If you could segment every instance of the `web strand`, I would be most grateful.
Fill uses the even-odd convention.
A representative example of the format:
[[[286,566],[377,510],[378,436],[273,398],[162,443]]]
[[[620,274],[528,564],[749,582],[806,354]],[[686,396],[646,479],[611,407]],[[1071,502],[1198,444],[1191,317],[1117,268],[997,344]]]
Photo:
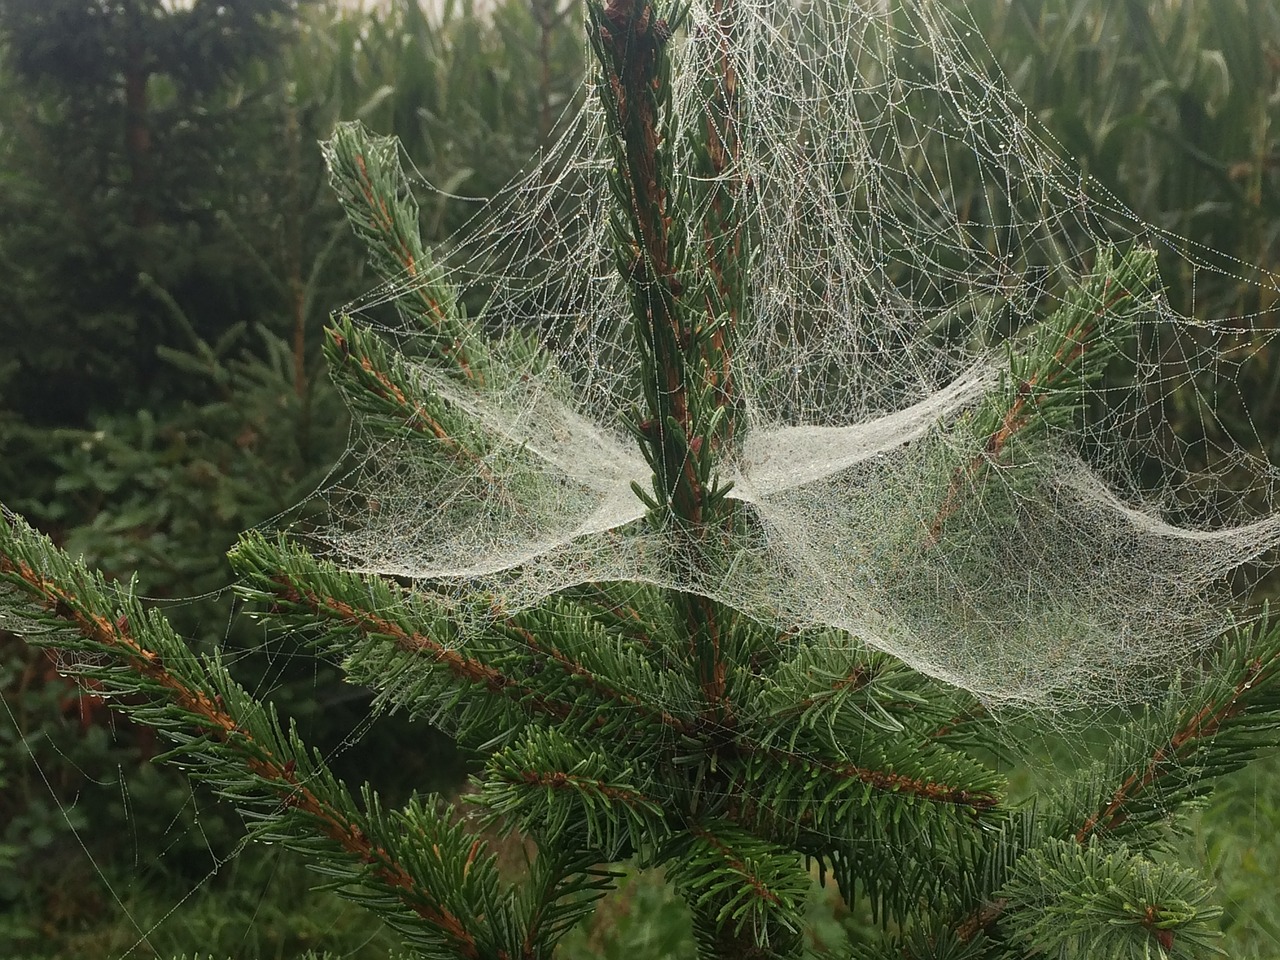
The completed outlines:
[[[484,325],[498,336],[534,332],[556,360],[549,368],[514,358],[497,381],[470,395],[422,368],[422,383],[482,424],[490,443],[484,463],[440,466],[415,459],[413,444],[377,444],[354,485],[332,497],[342,519],[325,537],[351,566],[462,593],[487,592],[506,610],[527,607],[576,584],[632,581],[706,595],[784,630],[838,628],[994,705],[1023,704],[1058,711],[1143,699],[1193,663],[1221,627],[1229,578],[1264,558],[1280,539],[1272,512],[1276,470],[1256,455],[1257,436],[1229,436],[1211,415],[1169,424],[1170,404],[1230,388],[1246,358],[1275,336],[1261,317],[1183,317],[1152,286],[1121,327],[1097,335],[1114,373],[1075,389],[1080,414],[1033,451],[1006,450],[969,489],[940,464],[983,459],[966,427],[1001,383],[997,372],[1036,323],[1066,305],[1106,249],[1175,244],[1076,173],[1003,82],[969,52],[977,38],[960,15],[933,5],[739,3],[731,56],[742,126],[731,175],[752,185],[745,199],[759,232],[733,374],[746,408],[742,450],[723,469],[754,517],[752,536],[728,549],[731,562],[672,565],[670,545],[639,522],[644,509],[629,488],[647,484],[648,470],[621,425],[634,396],[637,359],[610,239],[600,107],[589,102],[539,169],[515,184],[460,236],[451,277],[464,299],[485,302]],[[694,3],[674,51],[675,122],[667,143],[678,154],[697,139],[717,40],[713,10]],[[1206,259],[1192,268],[1226,276]],[[394,283],[381,296],[405,296]]]

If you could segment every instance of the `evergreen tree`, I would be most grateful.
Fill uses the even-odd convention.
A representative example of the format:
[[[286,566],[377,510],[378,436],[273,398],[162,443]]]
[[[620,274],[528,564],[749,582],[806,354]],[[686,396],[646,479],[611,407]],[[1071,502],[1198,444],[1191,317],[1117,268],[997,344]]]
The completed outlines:
[[[691,907],[701,954],[718,958],[799,956],[811,863],[875,918],[866,956],[923,958],[1200,957],[1214,949],[1209,885],[1167,857],[1167,818],[1274,742],[1280,707],[1280,630],[1263,617],[1224,632],[1214,654],[1147,709],[1115,718],[1106,755],[1024,803],[1009,803],[994,760],[1006,738],[979,700],[841,632],[781,631],[693,586],[734,577],[758,534],[748,501],[734,495],[727,477],[749,427],[736,353],[756,241],[748,192],[769,189],[740,175],[739,81],[730,59],[700,99],[699,140],[685,152],[673,146],[668,44],[681,25],[647,0],[591,2],[588,26],[612,154],[613,238],[640,361],[629,428],[652,474],[631,532],[663,545],[664,587],[623,581],[572,586],[536,605],[508,609],[497,596],[349,571],[286,540],[248,534],[231,555],[245,596],[263,618],[307,637],[389,705],[435,719],[484,760],[470,817],[434,795],[388,810],[369,788],[355,796],[269,707],[235,683],[217,656],[196,656],[159,616],[62,554],[8,511],[0,522],[1,623],[62,652],[68,670],[123,696],[121,708],[174,740],[173,760],[241,807],[256,837],[309,853],[340,892],[384,915],[424,957],[544,958],[613,881],[619,860],[662,866]],[[492,463],[538,455],[531,445],[502,450],[502,429],[479,403],[551,365],[537,341],[518,331],[496,341],[462,309],[445,271],[425,251],[396,143],[344,125],[326,148],[335,188],[377,271],[405,292],[396,302],[407,323],[424,333],[419,357],[408,358],[347,317],[329,331],[328,356],[335,378],[370,435],[411,448],[441,477],[466,464],[477,492],[515,511],[546,496],[532,473],[494,475]],[[915,564],[942,554],[961,561],[969,541],[951,536],[981,497],[976,523],[998,524],[1017,514],[1049,456],[1054,428],[1071,421],[1116,341],[1153,296],[1153,255],[1104,249],[1055,311],[1008,348],[1007,369],[955,425],[970,442],[929,448],[941,479]],[[488,826],[530,837],[538,851],[516,882],[500,876]],[[715,43],[733,43],[733,8],[715,6]]]
[[[268,142],[278,156],[281,136],[279,86],[265,65],[287,48],[300,4],[295,0],[242,0],[169,4],[156,0],[8,0],[0,6],[0,33],[8,92],[2,121],[6,128],[4,217],[10,226],[0,244],[0,275],[11,297],[0,326],[11,356],[21,363],[5,392],[6,403],[27,421],[47,427],[86,427],[94,415],[183,396],[181,380],[167,379],[155,345],[191,346],[156,285],[182,305],[199,334],[213,342],[255,306],[273,298],[235,240],[217,223],[218,212],[229,213],[248,236],[264,228],[263,201],[270,193],[247,175],[260,164],[254,151]],[[25,460],[20,448],[8,456]]]

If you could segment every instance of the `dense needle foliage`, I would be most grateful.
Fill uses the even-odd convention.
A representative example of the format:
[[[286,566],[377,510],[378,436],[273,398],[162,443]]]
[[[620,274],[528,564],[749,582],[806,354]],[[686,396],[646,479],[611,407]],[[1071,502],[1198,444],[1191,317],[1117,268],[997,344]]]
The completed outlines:
[[[1118,189],[1123,189],[1126,181],[1134,178],[1139,170],[1150,195],[1157,193],[1154,185],[1185,180],[1198,173],[1212,181],[1215,189],[1224,190],[1224,198],[1203,204],[1199,211],[1190,211],[1180,214],[1166,201],[1162,207],[1156,200],[1155,208],[1143,209],[1143,203],[1135,199],[1140,211],[1153,218],[1166,209],[1170,218],[1183,217],[1174,221],[1181,232],[1193,236],[1202,236],[1196,217],[1223,215],[1223,222],[1235,223],[1235,214],[1229,213],[1233,209],[1246,212],[1248,224],[1258,224],[1258,230],[1265,231],[1265,224],[1275,220],[1265,216],[1265,208],[1274,200],[1273,170],[1266,160],[1271,149],[1264,136],[1256,136],[1240,149],[1239,156],[1220,157],[1213,163],[1205,163],[1191,138],[1197,136],[1213,138],[1203,132],[1203,126],[1186,107],[1186,102],[1192,102],[1198,87],[1210,85],[1206,101],[1212,106],[1212,118],[1236,131],[1257,130],[1257,126],[1231,119],[1232,114],[1223,108],[1221,100],[1215,103],[1214,96],[1225,96],[1242,118],[1252,111],[1265,110],[1265,103],[1244,101],[1250,94],[1268,89],[1266,81],[1253,85],[1242,81],[1225,87],[1228,93],[1219,95],[1211,86],[1215,75],[1212,70],[1201,66],[1188,67],[1179,74],[1176,64],[1162,64],[1162,70],[1174,78],[1173,84],[1158,78],[1151,81],[1149,89],[1142,84],[1121,83],[1073,83],[1062,80],[1062,88],[1071,90],[1076,96],[1090,96],[1089,91],[1110,91],[1104,96],[1143,95],[1149,98],[1130,108],[1132,117],[1148,116],[1146,104],[1162,97],[1169,97],[1172,108],[1182,107],[1177,113],[1181,127],[1175,127],[1172,135],[1166,127],[1154,134],[1145,129],[1140,137],[1124,138],[1111,132],[1115,128],[1105,125],[1099,130],[1081,132],[1081,149],[1074,151],[1085,161],[1091,146],[1096,147],[1103,156],[1113,158],[1113,172],[1101,170],[1096,165],[1091,168],[1109,183],[1114,182]],[[1016,70],[1017,53],[1009,54],[1005,48],[1016,47],[1010,39],[1025,29],[1034,39],[1031,43],[1041,45],[1048,43],[1038,31],[1056,30],[1057,25],[1089,24],[1105,38],[1095,42],[1091,56],[1098,50],[1113,51],[1111,61],[1105,55],[1100,58],[1105,63],[1116,64],[1115,69],[1138,71],[1142,67],[1141,57],[1158,46],[1125,49],[1113,43],[1109,48],[1106,38],[1114,35],[1105,32],[1106,16],[1091,13],[1084,4],[1079,6],[1080,17],[1071,18],[1066,4],[1012,4],[1004,22],[992,24],[988,39],[996,53],[1011,70]],[[1220,32],[1241,42],[1238,31],[1229,33],[1235,23],[1250,22],[1247,17],[1254,17],[1253,23],[1267,24],[1266,12],[1241,7],[1237,17],[1234,4],[1233,11],[1214,17],[1200,13],[1205,22],[1198,25],[1192,21],[1197,14],[1191,9],[1196,5],[1188,5],[1180,20],[1170,23],[1157,22],[1152,25],[1155,35],[1170,31],[1185,38],[1192,37],[1215,36]],[[1191,158],[1183,168],[1162,179],[1150,172],[1159,166],[1154,159],[1152,164],[1140,163],[1130,155],[1126,160],[1126,151],[1134,151],[1134,143],[1143,143],[1145,138],[1183,135],[1190,145],[1182,155]],[[94,471],[100,477],[100,466],[82,466],[73,458],[92,459],[84,456],[88,451],[79,446],[87,435],[76,435],[73,443],[64,444],[70,452],[60,454],[73,471],[79,470],[87,475]],[[281,331],[284,349],[275,348],[281,357],[274,369],[290,373],[279,379],[288,386],[293,371],[287,336],[291,331],[291,326],[283,325]],[[1070,872],[1071,865],[1052,859],[1058,855],[1046,849],[1042,861],[1034,872],[1037,878],[1055,870]],[[110,492],[122,486],[128,487],[137,470],[125,462],[120,468],[123,479],[97,481]],[[1251,56],[1224,58],[1233,69],[1241,69],[1240,65],[1253,65],[1262,75],[1267,70],[1264,60]],[[1046,119],[1052,124],[1054,113],[1090,117],[1090,109],[1071,110],[1055,101],[1052,105],[1046,105]],[[140,561],[136,557],[112,557],[114,569],[123,570]],[[0,492],[8,499],[25,500],[32,495],[15,485],[11,495],[8,488]],[[1070,31],[1065,29],[1053,37],[1061,50],[1070,49]],[[295,492],[286,492],[282,494],[283,503],[275,503],[260,515],[265,515],[298,498]],[[390,102],[391,96],[388,92],[377,102],[359,104],[375,114],[380,108],[380,104]],[[102,531],[100,526],[98,534],[100,543],[111,537],[128,542],[129,537],[118,537],[112,530]],[[187,557],[178,557],[175,547],[158,547],[158,553],[167,552],[184,563],[188,561]],[[1158,809],[1165,810],[1177,800],[1176,790],[1170,797],[1161,800]],[[257,476],[267,467],[251,464],[245,471],[248,476]],[[23,434],[24,449],[35,450],[32,434]],[[1037,105],[1034,82],[1026,87],[1033,106]],[[1124,116],[1125,105],[1107,104],[1109,109]],[[1033,894],[1025,884],[1030,882],[1030,876],[1024,876],[1023,895],[1031,898]],[[1052,61],[1058,67],[1072,58],[1062,54]],[[198,506],[208,501],[204,495],[194,495],[191,500]],[[246,497],[247,493],[233,489],[230,493],[232,500]],[[185,581],[177,580],[173,588],[174,593],[188,592],[181,585]],[[1164,154],[1159,149],[1150,151],[1151,156],[1163,162]],[[1013,75],[1016,83],[1031,68],[1027,67]],[[1188,54],[1188,59],[1200,65],[1206,58]],[[411,148],[411,153],[419,158],[428,152]],[[1249,36],[1254,39],[1264,33],[1259,27]],[[1052,74],[1046,70],[1044,77],[1061,77],[1062,71]],[[111,518],[106,512],[100,514],[100,524]],[[1220,243],[1215,238],[1214,243],[1226,247],[1229,240],[1224,237]],[[1135,4],[1129,15],[1136,17],[1140,12]],[[57,517],[46,520],[46,524],[59,525]],[[1131,130],[1142,125],[1136,120],[1126,128]],[[122,530],[137,528],[121,521]],[[236,519],[231,524],[244,527],[246,522]],[[664,460],[658,455],[655,466],[660,468]],[[214,371],[218,365],[209,361],[207,368]],[[1267,244],[1263,241],[1254,249],[1267,249]],[[109,599],[107,606],[114,607],[119,601]],[[217,427],[229,432],[240,424],[229,427]],[[419,122],[423,115],[409,111]],[[518,117],[521,123],[527,123],[528,115]],[[1096,64],[1091,62],[1087,69],[1098,70]],[[1227,298],[1233,295],[1229,290],[1220,295]],[[439,218],[428,218],[427,223],[439,222]],[[1195,897],[1187,896],[1182,901],[1190,903]],[[218,632],[222,627],[220,621],[213,626]],[[234,390],[241,392],[244,388],[237,383]],[[406,62],[423,62],[412,58],[406,58]],[[1230,664],[1223,664],[1230,677]],[[168,486],[165,480],[157,480],[158,484]],[[1259,389],[1269,389],[1267,384],[1260,384]],[[1155,16],[1148,13],[1141,13],[1145,18]],[[301,149],[304,153],[307,149],[304,141]],[[142,617],[136,616],[134,621],[144,621]],[[1170,196],[1175,205],[1179,198]],[[201,563],[207,563],[207,558],[199,558]],[[1237,191],[1233,185],[1244,185]],[[1112,139],[1103,138],[1103,131]],[[1040,83],[1048,86],[1047,78]],[[77,473],[67,474],[74,479]],[[475,30],[486,29],[476,25]],[[135,455],[131,449],[127,456]],[[329,447],[330,454],[337,452]],[[347,108],[342,113],[351,113]]]

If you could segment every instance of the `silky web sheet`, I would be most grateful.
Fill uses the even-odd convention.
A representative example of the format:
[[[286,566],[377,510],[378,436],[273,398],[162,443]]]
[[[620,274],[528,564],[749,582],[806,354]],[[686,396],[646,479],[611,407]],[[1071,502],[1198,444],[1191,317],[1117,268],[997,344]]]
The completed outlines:
[[[1137,701],[1166,688],[1224,630],[1224,602],[1267,570],[1280,534],[1272,493],[1277,477],[1252,431],[1234,436],[1215,417],[1212,398],[1233,395],[1243,366],[1276,335],[1268,316],[1184,317],[1155,286],[1103,336],[1115,370],[1074,396],[1075,422],[987,470],[934,534],[955,467],[984,455],[965,423],[1004,382],[1009,357],[1074,289],[1106,249],[1151,246],[1163,255],[1195,248],[1144,224],[1070,166],[1005,83],[972,53],[980,39],[959,15],[932,3],[738,3],[727,52],[738,80],[741,152],[725,175],[750,185],[743,197],[758,242],[735,335],[734,376],[745,407],[739,446],[720,471],[749,515],[748,535],[692,560],[644,517],[633,483],[647,489],[650,473],[622,420],[636,401],[638,359],[608,226],[610,150],[599,104],[590,97],[539,165],[481,213],[446,255],[462,298],[484,301],[484,329],[535,331],[555,360],[546,368],[512,365],[482,391],[467,391],[424,366],[417,375],[497,441],[483,463],[425,467],[410,440],[356,447],[364,465],[330,496],[339,518],[323,537],[347,565],[519,609],[577,584],[602,581],[656,585],[708,595],[784,631],[834,627],[990,704],[1062,710]],[[676,123],[668,135],[678,177],[722,68],[719,30],[706,3],[695,3],[671,42]],[[1273,279],[1196,262],[1185,265],[1206,277],[1269,285]],[[407,276],[351,306],[354,313],[406,294]],[[695,199],[685,228],[696,243],[705,219]],[[413,332],[399,331],[400,345],[412,354]],[[706,195],[678,180],[673,192]]]

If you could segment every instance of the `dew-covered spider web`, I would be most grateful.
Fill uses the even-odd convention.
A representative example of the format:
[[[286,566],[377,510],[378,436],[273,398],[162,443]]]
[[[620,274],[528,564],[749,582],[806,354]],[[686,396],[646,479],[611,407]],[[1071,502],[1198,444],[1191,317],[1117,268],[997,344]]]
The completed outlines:
[[[347,566],[405,579],[447,597],[487,596],[510,612],[580,584],[603,582],[700,592],[813,644],[842,634],[974,694],[990,707],[1026,707],[1060,718],[1154,696],[1198,661],[1232,616],[1247,617],[1280,541],[1276,469],[1261,453],[1268,424],[1252,419],[1240,383],[1274,345],[1276,316],[1217,306],[1216,289],[1253,288],[1267,304],[1276,279],[1144,223],[1078,171],[1011,90],[963,14],[931,2],[736,2],[727,40],[708,3],[696,0],[672,38],[676,169],[702,132],[707,101],[730,58],[740,113],[740,154],[723,175],[741,185],[756,250],[734,336],[734,381],[743,401],[739,448],[721,469],[750,520],[747,534],[692,558],[649,522],[632,484],[649,490],[650,471],[623,422],[638,402],[639,359],[609,223],[612,154],[599,101],[586,96],[543,159],[480,212],[439,256],[493,346],[493,366],[504,371],[475,391],[422,363],[416,373],[488,437],[483,461],[441,461],[412,437],[358,436],[351,450],[360,466],[328,494],[336,519],[320,535]],[[975,422],[1021,384],[1007,357],[1035,349],[1038,323],[1081,297],[1105,317],[1112,295],[1082,282],[1101,262],[1151,248],[1163,276],[1193,276],[1195,300],[1170,300],[1154,281],[1099,333],[1083,361],[1104,368],[1074,395],[1071,415],[995,458]],[[193,794],[172,829],[210,853],[210,877],[241,854],[201,839],[208,817]],[[347,307],[377,324],[380,307],[410,295],[406,275]],[[162,917],[136,916],[136,934],[109,955],[138,955]],[[545,349],[537,362],[503,340],[532,333]],[[400,327],[385,331],[411,357],[421,332]],[[363,724],[326,755],[338,759],[367,733]],[[274,665],[256,693],[272,695],[285,667]],[[686,229],[696,236],[706,218],[696,202]],[[123,910],[127,891],[114,879],[106,883]],[[182,888],[170,913],[195,896]]]
[[[1280,537],[1274,494],[1278,471],[1261,456],[1258,432],[1238,397],[1241,372],[1275,337],[1271,315],[1200,316],[1171,305],[1153,272],[1115,317],[1112,286],[1088,283],[1089,272],[1149,248],[1167,272],[1173,256],[1202,292],[1227,283],[1271,289],[1275,281],[1144,224],[1078,172],[978,51],[981,40],[958,12],[930,2],[739,2],[727,27],[699,0],[671,38],[676,191],[705,197],[705,184],[679,180],[727,58],[737,82],[740,152],[723,175],[735,181],[756,244],[733,346],[734,380],[745,410],[738,449],[720,469],[751,518],[746,534],[714,544],[714,557],[689,557],[650,522],[632,484],[650,489],[650,471],[622,422],[637,401],[639,360],[609,224],[611,154],[600,104],[591,97],[538,167],[497,199],[442,256],[464,302],[483,307],[481,324],[498,345],[510,332],[536,333],[553,361],[545,366],[517,359],[477,390],[422,365],[417,374],[452,406],[468,412],[491,442],[483,461],[442,464],[411,442],[370,441],[360,470],[332,496],[340,519],[324,536],[348,565],[463,594],[486,593],[507,611],[536,603],[573,585],[602,581],[657,585],[711,596],[779,629],[835,628],[996,706],[1097,707],[1148,697],[1194,663],[1267,570]],[[1037,388],[1008,359],[1034,350],[1040,322],[1081,301],[1100,326],[1081,362],[1099,365],[1034,441],[1000,450],[973,426],[999,397]],[[407,276],[350,307],[357,313],[406,295]],[[696,198],[683,229],[694,244],[707,219]],[[399,344],[412,355],[414,331],[399,331]]]

